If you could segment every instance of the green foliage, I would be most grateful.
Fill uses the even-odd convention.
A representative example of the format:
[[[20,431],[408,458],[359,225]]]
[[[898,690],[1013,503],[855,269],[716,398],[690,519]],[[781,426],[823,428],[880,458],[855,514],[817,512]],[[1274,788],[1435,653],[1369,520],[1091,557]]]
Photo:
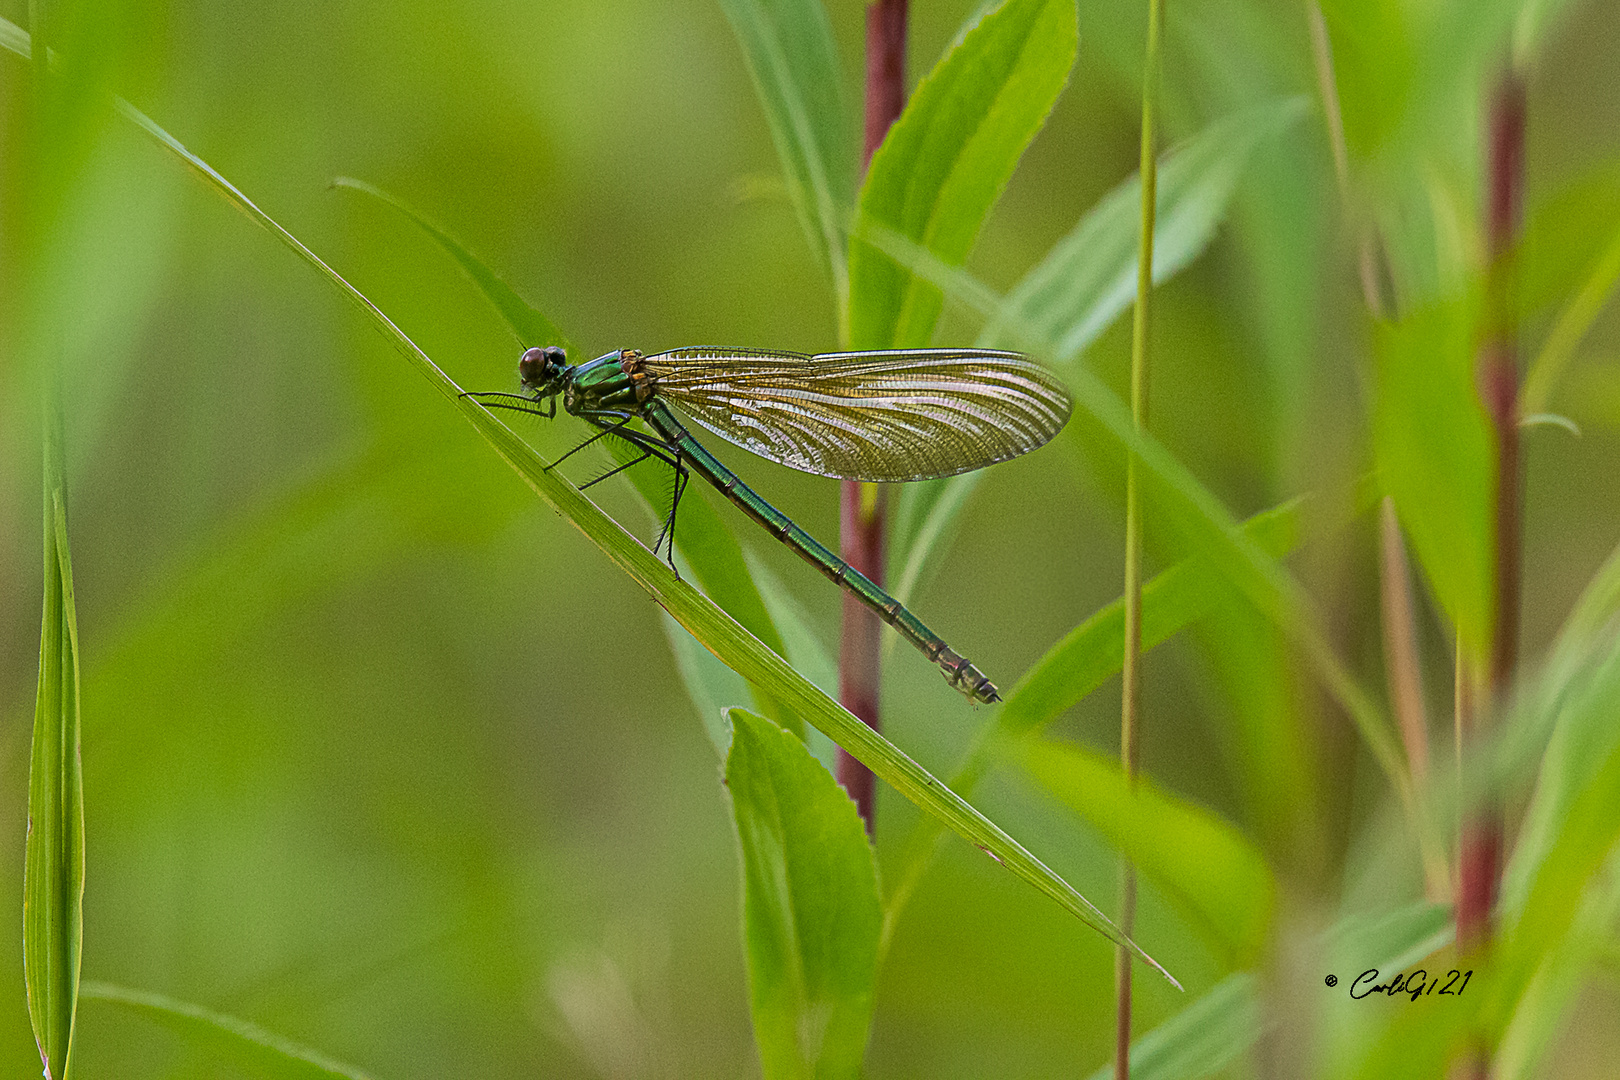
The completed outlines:
[[[842,311],[848,289],[843,230],[853,195],[855,132],[843,93],[842,75],[828,17],[820,0],[720,0],[741,45],[783,169],[787,189],[817,263],[831,276]]]
[[[1259,959],[1270,930],[1276,885],[1259,850],[1236,829],[1204,809],[1164,793],[1148,780],[1132,781],[1124,776],[1117,759],[1080,747],[1043,740],[1029,740],[1018,759],[1033,778],[1072,811],[1081,816],[1127,858],[1143,879],[1153,883],[1239,968]]]
[[[728,711],[734,736],[724,771],[741,851],[744,929],[755,1032],[767,1080],[801,1077],[858,1077],[872,1014],[882,916],[871,849],[852,800],[798,740],[771,723],[737,708]]]
[[[1092,5],[1073,86],[1076,9],[1059,1],[912,6],[913,53],[948,41],[857,196],[852,91],[859,13],[807,0],[728,0],[679,15],[658,4],[523,6],[477,17],[414,1],[344,0],[289,17],[273,5],[201,5],[160,26],[97,3],[51,8],[57,60],[0,64],[0,153],[21,185],[2,185],[0,347],[6,490],[29,490],[39,367],[61,369],[73,456],[47,428],[45,611],[26,833],[17,809],[8,863],[26,920],[8,955],[28,1004],[0,1023],[0,1053],[16,1074],[51,1071],[124,1076],[359,1076],[258,1026],[155,993],[77,981],[81,863],[77,668],[90,703],[87,964],[351,1053],[388,1075],[726,1076],[769,1075],[1082,1076],[1112,1054],[1110,948],[1063,913],[1112,929],[1081,895],[1110,895],[1122,851],[1144,872],[1139,931],[1192,991],[1137,984],[1133,1077],[1247,1076],[1254,1055],[1299,1076],[1442,1076],[1469,1040],[1484,1040],[1501,1078],[1585,1076],[1613,1033],[1606,1006],[1620,904],[1616,612],[1613,319],[1620,255],[1615,166],[1600,129],[1614,89],[1589,75],[1620,29],[1610,7],[1550,0],[1329,0],[1330,70],[1318,73],[1305,21],[1250,2],[1168,6],[1157,234],[1153,438],[1136,435],[1119,397],[1135,256],[1142,10]],[[900,493],[888,554],[894,591],[1004,680],[1003,705],[970,710],[919,663],[887,665],[885,731],[928,769],[830,703],[833,591],[812,578],[706,492],[687,495],[675,555],[681,583],[645,547],[668,511],[666,470],[645,465],[582,496],[544,463],[579,436],[571,420],[501,422],[454,396],[459,385],[512,390],[512,343],[565,343],[560,329],[650,349],[709,342],[797,347],[974,340],[1027,350],[1061,367],[1079,404],[1070,436],[1030,459]],[[1531,75],[1527,220],[1511,268],[1527,413],[1569,414],[1581,438],[1528,415],[1521,675],[1455,790],[1449,731],[1453,636],[1482,645],[1491,621],[1493,443],[1477,404],[1485,119],[1505,57]],[[1451,967],[1449,907],[1425,901],[1418,836],[1442,836],[1482,797],[1505,808],[1510,845],[1492,954],[1461,999],[1350,1001],[1357,972]],[[1417,640],[1431,734],[1429,780],[1417,784],[1385,714],[1374,540],[1353,485],[1394,496],[1420,571]],[[1148,743],[1134,794],[1108,759],[1121,639],[1114,471],[1128,449],[1148,473],[1150,553],[1166,561],[1143,600]],[[832,744],[818,726],[853,748],[921,810],[890,800],[872,846],[825,768]],[[747,478],[827,539],[826,485],[751,461]],[[301,258],[285,261],[171,175],[174,157]],[[113,91],[152,102],[275,213],[275,221]],[[12,499],[0,563],[32,566],[33,507]],[[380,178],[411,202],[344,179],[391,210],[323,193],[335,173]],[[715,758],[690,725],[682,688],[726,766],[736,837],[716,799]],[[950,827],[1060,903],[1052,909],[964,845],[935,842]],[[1338,91],[1349,151],[1339,174],[1319,74]],[[786,200],[726,201],[772,161]],[[1375,326],[1356,285],[1364,271],[1389,288],[1393,317]],[[26,688],[33,643],[13,634],[5,685]],[[378,330],[440,394],[377,357]],[[42,111],[26,89],[54,71],[62,92]],[[336,286],[354,310],[326,308],[307,267]],[[738,944],[734,839],[742,842],[744,941]],[[28,56],[29,36],[0,19],[0,47]],[[526,483],[592,542],[538,512]],[[79,613],[67,558],[69,476]]]
[[[1142,181],[1135,174],[1101,198],[1020,282],[992,315],[980,340],[987,343],[1038,341],[1058,364],[1078,358],[1135,299]],[[1165,282],[1180,272],[1205,250],[1225,216],[1239,180],[1257,148],[1295,124],[1306,110],[1303,99],[1292,98],[1248,108],[1217,120],[1167,154],[1156,175],[1153,250],[1154,282]]]
[[[61,422],[52,399],[46,422],[44,496],[44,607],[28,787],[28,828],[23,895],[23,959],[28,1011],[47,1079],[68,1077],[80,984],[85,870],[83,784],[80,750],[80,652],[69,542]]]
[[[948,266],[964,261],[987,215],[1064,87],[1078,47],[1078,31],[1073,0],[1008,0],[969,30],[917,89],[871,161],[860,196],[850,258],[850,347],[860,349],[923,347],[929,343],[944,300],[938,288],[899,265],[864,240],[872,226],[889,230],[919,245]]]
[[[1394,500],[1436,594],[1463,639],[1475,650],[1487,647],[1491,634],[1494,546],[1491,524],[1494,501],[1494,478],[1490,463],[1495,440],[1475,390],[1473,367],[1478,305],[1470,299],[1434,305],[1408,314],[1400,323],[1380,327],[1375,342],[1378,382],[1373,439],[1382,483]]]

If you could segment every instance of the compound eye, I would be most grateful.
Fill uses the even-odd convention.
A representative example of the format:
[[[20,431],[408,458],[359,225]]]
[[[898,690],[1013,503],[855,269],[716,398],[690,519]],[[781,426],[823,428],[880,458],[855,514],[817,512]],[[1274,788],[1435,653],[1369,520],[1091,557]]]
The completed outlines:
[[[550,362],[554,369],[559,369],[566,366],[566,353],[564,349],[558,346],[552,345],[546,347],[542,350],[546,358]]]
[[[520,360],[519,368],[520,380],[525,387],[537,386],[545,380],[551,359],[550,352],[555,351],[555,347],[542,348],[536,347],[525,351]]]

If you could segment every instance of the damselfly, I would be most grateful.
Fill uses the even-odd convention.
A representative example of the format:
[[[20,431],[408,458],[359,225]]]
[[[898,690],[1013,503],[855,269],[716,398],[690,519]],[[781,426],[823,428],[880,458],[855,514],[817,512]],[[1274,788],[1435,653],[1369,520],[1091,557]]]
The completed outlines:
[[[559,396],[566,411],[601,429],[569,454],[607,435],[621,439],[641,454],[591,483],[651,458],[672,467],[675,479],[671,508],[658,541],[668,543],[672,568],[676,513],[691,472],[695,472],[832,580],[863,602],[942,668],[949,683],[981,703],[999,701],[998,689],[974,665],[954,651],[904,606],[764,500],[698,442],[668,405],[674,403],[705,429],[762,457],[816,475],[869,482],[903,482],[951,476],[1017,457],[1046,443],[1065,425],[1072,403],[1055,377],[1018,353],[973,349],[928,349],[807,355],[739,349],[685,348],[648,356],[620,349],[580,365],[569,365],[562,348],[528,348],[518,365],[523,393],[470,393],[484,404],[554,418]],[[640,418],[648,430],[629,426]]]

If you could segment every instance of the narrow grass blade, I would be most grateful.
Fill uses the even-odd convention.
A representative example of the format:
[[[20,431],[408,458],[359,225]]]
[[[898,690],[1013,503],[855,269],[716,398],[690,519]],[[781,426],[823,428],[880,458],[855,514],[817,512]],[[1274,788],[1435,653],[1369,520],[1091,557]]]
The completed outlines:
[[[487,410],[470,399],[374,304],[216,171],[133,106],[119,99],[114,107],[131,122],[327,280],[374,323],[404,357],[448,401],[543,500],[581,532],[703,645],[753,684],[767,689],[905,796],[1067,910],[1179,986],[1161,966],[1126,937],[1088,900],[945,785],[803,678],[780,657],[689,584],[674,577],[651,552],[554,471],[528,445]],[[14,26],[0,19],[0,47],[27,37]]]
[[[79,652],[69,543],[60,416],[54,398],[47,407],[44,462],[44,594],[39,675],[30,764],[28,819],[23,896],[24,978],[30,1020],[47,1078],[61,1080],[68,1074],[80,980],[84,878],[84,835],[80,741]]]
[[[395,196],[362,180],[341,176],[333,179],[333,186],[361,192],[386,204],[408,217],[443,248],[479,288],[504,318],[524,346],[557,345],[572,353],[574,345],[547,317],[525,301],[502,279],[435,223]]]
[[[1008,0],[970,29],[917,89],[871,161],[857,209],[857,222],[850,248],[850,347],[862,349],[927,346],[944,300],[939,289],[862,239],[872,225],[895,231],[949,265],[961,264],[1025,149],[1040,128],[1066,82],[1079,44],[1074,0]]]
[[[738,40],[769,126],[789,194],[817,262],[831,275],[842,313],[848,292],[846,261],[841,221],[853,198],[855,134],[831,27],[821,0],[719,0]]]
[[[83,998],[113,1004],[140,1014],[175,1032],[197,1049],[211,1053],[219,1059],[253,1069],[255,1073],[283,1080],[369,1080],[366,1074],[241,1019],[155,993],[105,983],[88,982],[83,985]]]
[[[998,343],[1004,325],[1011,323],[1051,344],[1053,360],[1063,364],[1079,356],[1131,303],[1135,295],[1141,195],[1141,176],[1133,174],[1096,203],[1007,296],[1003,309],[992,316],[979,342],[986,345]],[[1267,103],[1220,118],[1164,155],[1156,177],[1153,282],[1165,282],[1196,259],[1211,242],[1255,149],[1296,122],[1306,112],[1306,100],[1296,97]]]
[[[733,738],[725,773],[741,855],[744,930],[755,1035],[767,1079],[859,1077],[872,1014],[882,916],[872,849],[851,798],[801,743],[776,725],[739,709],[730,709]]]

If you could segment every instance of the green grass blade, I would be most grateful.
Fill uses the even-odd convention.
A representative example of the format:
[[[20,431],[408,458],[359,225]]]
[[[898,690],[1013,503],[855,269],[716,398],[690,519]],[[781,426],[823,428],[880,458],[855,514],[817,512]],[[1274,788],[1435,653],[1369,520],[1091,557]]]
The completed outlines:
[[[1130,305],[1135,297],[1141,194],[1140,175],[1134,174],[1097,202],[1007,296],[1004,309],[992,317],[979,342],[984,345],[998,343],[1001,325],[1009,321],[1051,343],[1053,359],[1061,363],[1074,359]],[[1296,122],[1306,112],[1306,100],[1295,97],[1267,103],[1224,116],[1164,155],[1155,183],[1154,283],[1164,282],[1186,267],[1206,249],[1228,209],[1237,184],[1257,148]]]
[[[858,205],[855,235],[850,246],[850,347],[860,349],[927,346],[944,300],[937,285],[918,276],[863,239],[870,225],[889,229],[924,248],[946,264],[958,265],[965,259],[988,212],[1005,187],[1024,149],[1038,132],[1066,82],[1079,44],[1074,0],[1009,0],[976,24],[921,83],[871,161]]]
[[[30,763],[23,903],[24,978],[29,1015],[47,1078],[67,1077],[79,991],[85,866],[80,743],[79,651],[68,535],[61,421],[53,399],[47,408],[44,461],[44,594],[39,673]]]
[[[508,284],[435,223],[395,196],[362,180],[341,176],[333,179],[333,186],[363,193],[388,205],[406,216],[440,245],[463,270],[503,317],[524,346],[558,345],[573,354],[574,345],[551,320],[518,295]]]
[[[1202,807],[1163,791],[1147,777],[1127,779],[1116,756],[1109,757],[1083,747],[1044,740],[1029,740],[1018,757],[1023,769],[1053,796],[1083,818],[1149,882],[1159,890],[1237,967],[1256,961],[1270,932],[1276,889],[1269,867],[1257,847],[1234,826]]]
[[[995,825],[919,765],[792,670],[787,663],[692,586],[675,578],[656,556],[548,466],[533,449],[482,406],[460,395],[460,389],[378,307],[213,169],[137,109],[120,99],[115,107],[125,117],[333,285],[377,326],[397,349],[551,508],[564,517],[710,651],[754,685],[763,687],[845,749],[903,795],[1001,863],[1006,868],[1114,942],[1122,944],[1179,988],[1179,984],[1076,890]],[[16,40],[21,31],[0,19],[0,46]]]
[[[856,163],[853,156],[856,138],[850,109],[843,92],[843,79],[829,20],[820,0],[719,0],[738,39],[777,150],[787,189],[815,258],[832,279],[842,313],[849,289],[841,221],[852,199]]]
[[[744,930],[755,1035],[767,1080],[818,1077],[859,1077],[872,1014],[882,916],[872,849],[851,798],[802,743],[776,725],[740,709],[730,709],[733,738],[725,774],[741,855]]]
[[[82,995],[87,999],[106,1002],[136,1012],[170,1029],[199,1050],[208,1051],[218,1058],[280,1080],[369,1080],[366,1074],[243,1020],[156,993],[96,982],[85,982]]]

